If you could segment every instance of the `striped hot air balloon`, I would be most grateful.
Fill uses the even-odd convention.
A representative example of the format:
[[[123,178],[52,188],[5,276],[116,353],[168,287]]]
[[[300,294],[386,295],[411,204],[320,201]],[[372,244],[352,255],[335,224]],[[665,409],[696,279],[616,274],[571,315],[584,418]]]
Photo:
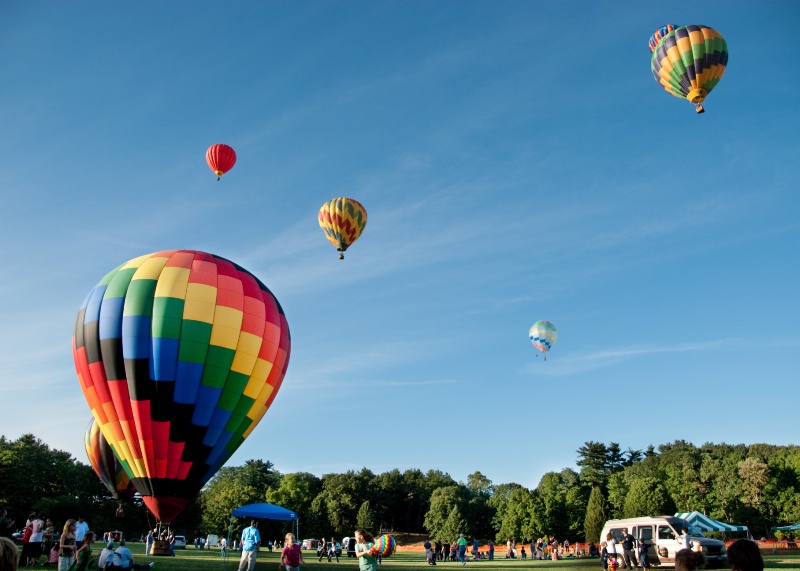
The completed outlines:
[[[323,204],[318,213],[318,221],[326,237],[340,252],[339,259],[344,259],[344,251],[357,240],[365,228],[367,221],[367,213],[364,207],[356,200],[343,197],[332,199]]]
[[[100,480],[110,492],[113,498],[119,502],[131,500],[136,491],[131,480],[116,457],[111,447],[101,432],[96,421],[93,417],[85,433],[85,447],[88,458],[92,467]]]
[[[276,298],[260,280],[236,264],[211,254],[189,250],[172,250],[150,254],[130,260],[108,273],[88,294],[78,314],[73,335],[73,355],[79,382],[97,424],[146,504],[159,521],[171,522],[250,434],[271,405],[281,385],[289,361],[290,339],[286,318]]]
[[[236,162],[236,154],[233,148],[224,144],[214,144],[207,150],[206,157],[207,162],[212,171],[217,175],[217,181],[224,174],[233,168]]]
[[[649,44],[651,52],[651,70],[655,79],[668,93],[696,104],[696,111],[701,114],[705,110],[701,104],[710,92],[719,82],[725,71],[728,60],[727,44],[721,34],[712,28],[702,25],[674,26],[669,24],[657,30],[651,37]]]
[[[546,360],[546,355],[555,343],[557,338],[557,332],[556,327],[550,322],[545,320],[541,320],[534,323],[529,330],[529,338],[534,347],[543,352]]]

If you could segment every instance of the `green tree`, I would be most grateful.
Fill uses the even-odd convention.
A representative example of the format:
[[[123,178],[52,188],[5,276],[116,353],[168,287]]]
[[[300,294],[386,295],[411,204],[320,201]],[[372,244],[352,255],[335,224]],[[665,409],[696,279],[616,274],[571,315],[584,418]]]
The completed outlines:
[[[67,519],[81,513],[93,526],[102,524],[98,517],[104,513],[103,506],[117,508],[108,491],[101,483],[90,466],[80,463],[67,452],[52,449],[42,441],[31,434],[25,434],[13,442],[0,435],[0,505],[8,510],[10,518],[23,525],[30,510],[44,511],[55,522],[63,523]]]
[[[278,488],[281,476],[274,470],[271,462],[260,460],[249,460],[241,467],[222,467],[201,492],[199,500],[202,510],[200,533],[217,533],[221,530],[227,530],[230,524],[231,513],[236,508],[252,503],[265,502],[269,488]],[[245,528],[249,521],[245,518],[236,518],[233,524],[234,529]]]
[[[522,487],[518,487],[513,490],[510,495],[509,500],[503,512],[503,516],[494,539],[499,543],[504,543],[510,539],[518,541],[532,537],[533,528],[531,515],[533,511],[533,505],[532,494],[526,489]]]
[[[632,481],[625,499],[624,508],[624,517],[631,517],[650,516],[669,513],[674,512],[674,506],[671,499],[664,486],[657,478],[644,477],[646,478],[637,478]]]
[[[587,505],[586,514],[584,521],[584,542],[590,541],[595,542],[599,538],[606,520],[608,519],[605,501],[602,493],[599,487],[593,487],[590,493]]]
[[[463,532],[466,536],[469,532],[468,525],[466,521],[463,517],[458,507],[453,507],[448,516],[443,527],[440,531],[442,540],[446,539],[449,541],[455,540]],[[441,538],[437,536],[436,539]]]
[[[576,463],[580,470],[580,480],[583,485],[589,488],[596,487],[604,489],[607,482],[608,472],[607,455],[608,451],[606,445],[599,442],[589,441],[577,450],[578,458]]]
[[[493,487],[493,493],[487,504],[492,511],[492,516],[491,525],[495,535],[495,541],[499,541],[499,531],[502,526],[502,522],[511,503],[511,497],[514,492],[519,489],[524,489],[520,484],[500,484]]]
[[[619,472],[614,474],[609,478],[607,500],[607,509],[609,518],[618,518],[623,517],[625,499],[629,490],[629,486],[624,473]]]
[[[701,487],[698,477],[700,471],[702,458],[699,449],[693,445],[682,440],[678,440],[673,443],[659,446],[660,465],[664,475],[664,483],[668,492],[672,498],[677,510],[683,512],[693,511],[702,501]]]
[[[374,516],[370,506],[370,501],[364,501],[359,508],[356,518],[356,527],[359,529],[370,530],[374,528]]]
[[[447,521],[454,508],[458,508],[459,517],[462,517],[462,508],[464,504],[460,489],[455,485],[445,487],[434,490],[430,503],[430,507],[424,518],[424,526],[431,538],[443,541],[450,538],[446,533],[447,529]]]
[[[742,493],[741,500],[745,505],[763,513],[763,508],[765,503],[764,490],[769,480],[769,469],[766,463],[757,457],[750,456],[738,464],[738,473],[742,483]]]
[[[542,529],[545,533],[564,538],[568,535],[569,527],[566,505],[566,488],[560,474],[555,472],[549,472],[543,476],[536,490],[542,503],[543,511],[536,514],[538,521],[533,524],[534,529]]]
[[[267,490],[266,497],[267,502],[278,505],[302,514],[307,513],[313,500],[321,490],[321,480],[312,474],[303,472],[283,475],[277,487],[271,487]]]

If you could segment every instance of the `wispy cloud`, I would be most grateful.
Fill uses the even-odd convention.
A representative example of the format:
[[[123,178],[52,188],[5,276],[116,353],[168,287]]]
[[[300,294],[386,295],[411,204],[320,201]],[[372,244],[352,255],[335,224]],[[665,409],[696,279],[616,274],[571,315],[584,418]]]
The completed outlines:
[[[557,360],[555,366],[544,368],[531,364],[526,367],[526,372],[535,372],[540,375],[551,376],[566,376],[615,365],[622,362],[637,358],[660,354],[741,350],[748,350],[774,348],[800,347],[800,339],[788,339],[757,341],[738,338],[725,338],[716,340],[668,345],[637,345],[618,349],[597,351],[583,354],[565,356]]]

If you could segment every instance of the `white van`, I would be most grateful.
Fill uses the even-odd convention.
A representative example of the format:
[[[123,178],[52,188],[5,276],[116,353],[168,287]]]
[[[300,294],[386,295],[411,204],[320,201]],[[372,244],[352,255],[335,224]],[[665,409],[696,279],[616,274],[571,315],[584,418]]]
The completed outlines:
[[[681,530],[688,529],[693,549],[702,551],[708,561],[708,567],[727,565],[727,556],[724,542],[705,537],[700,530],[690,524],[685,520],[675,516],[658,516],[607,520],[601,533],[600,541],[606,541],[607,534],[611,533],[617,542],[617,552],[620,558],[622,554],[621,541],[624,527],[639,542],[647,544],[651,566],[675,567],[675,553],[684,547],[681,541]]]

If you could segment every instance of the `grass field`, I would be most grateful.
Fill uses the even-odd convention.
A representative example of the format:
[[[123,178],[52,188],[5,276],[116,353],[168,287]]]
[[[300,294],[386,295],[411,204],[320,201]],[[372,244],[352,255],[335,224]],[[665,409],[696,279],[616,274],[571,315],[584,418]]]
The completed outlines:
[[[197,550],[190,546],[185,550],[177,549],[175,557],[145,557],[143,543],[130,543],[130,547],[137,563],[155,562],[155,571],[235,571],[238,567],[239,553],[230,551],[227,560],[222,559],[219,549]],[[466,566],[467,571],[510,571],[520,571],[524,569],[540,571],[555,569],[559,571],[603,571],[598,559],[569,559],[556,561],[507,560],[503,558],[492,561],[483,560],[469,561]],[[422,552],[399,552],[390,558],[384,559],[381,568],[390,571],[418,571],[429,566],[425,563]],[[344,557],[340,558],[340,563],[323,561],[318,563],[315,550],[307,550],[302,552],[305,560],[304,571],[358,571],[357,559]],[[800,551],[796,552],[764,556],[767,569],[800,570]],[[259,553],[256,565],[256,571],[277,571],[280,558],[279,552],[270,553],[263,550]],[[436,565],[438,571],[456,571],[462,567],[459,563],[447,562]],[[97,557],[102,547],[96,543],[93,555]]]

